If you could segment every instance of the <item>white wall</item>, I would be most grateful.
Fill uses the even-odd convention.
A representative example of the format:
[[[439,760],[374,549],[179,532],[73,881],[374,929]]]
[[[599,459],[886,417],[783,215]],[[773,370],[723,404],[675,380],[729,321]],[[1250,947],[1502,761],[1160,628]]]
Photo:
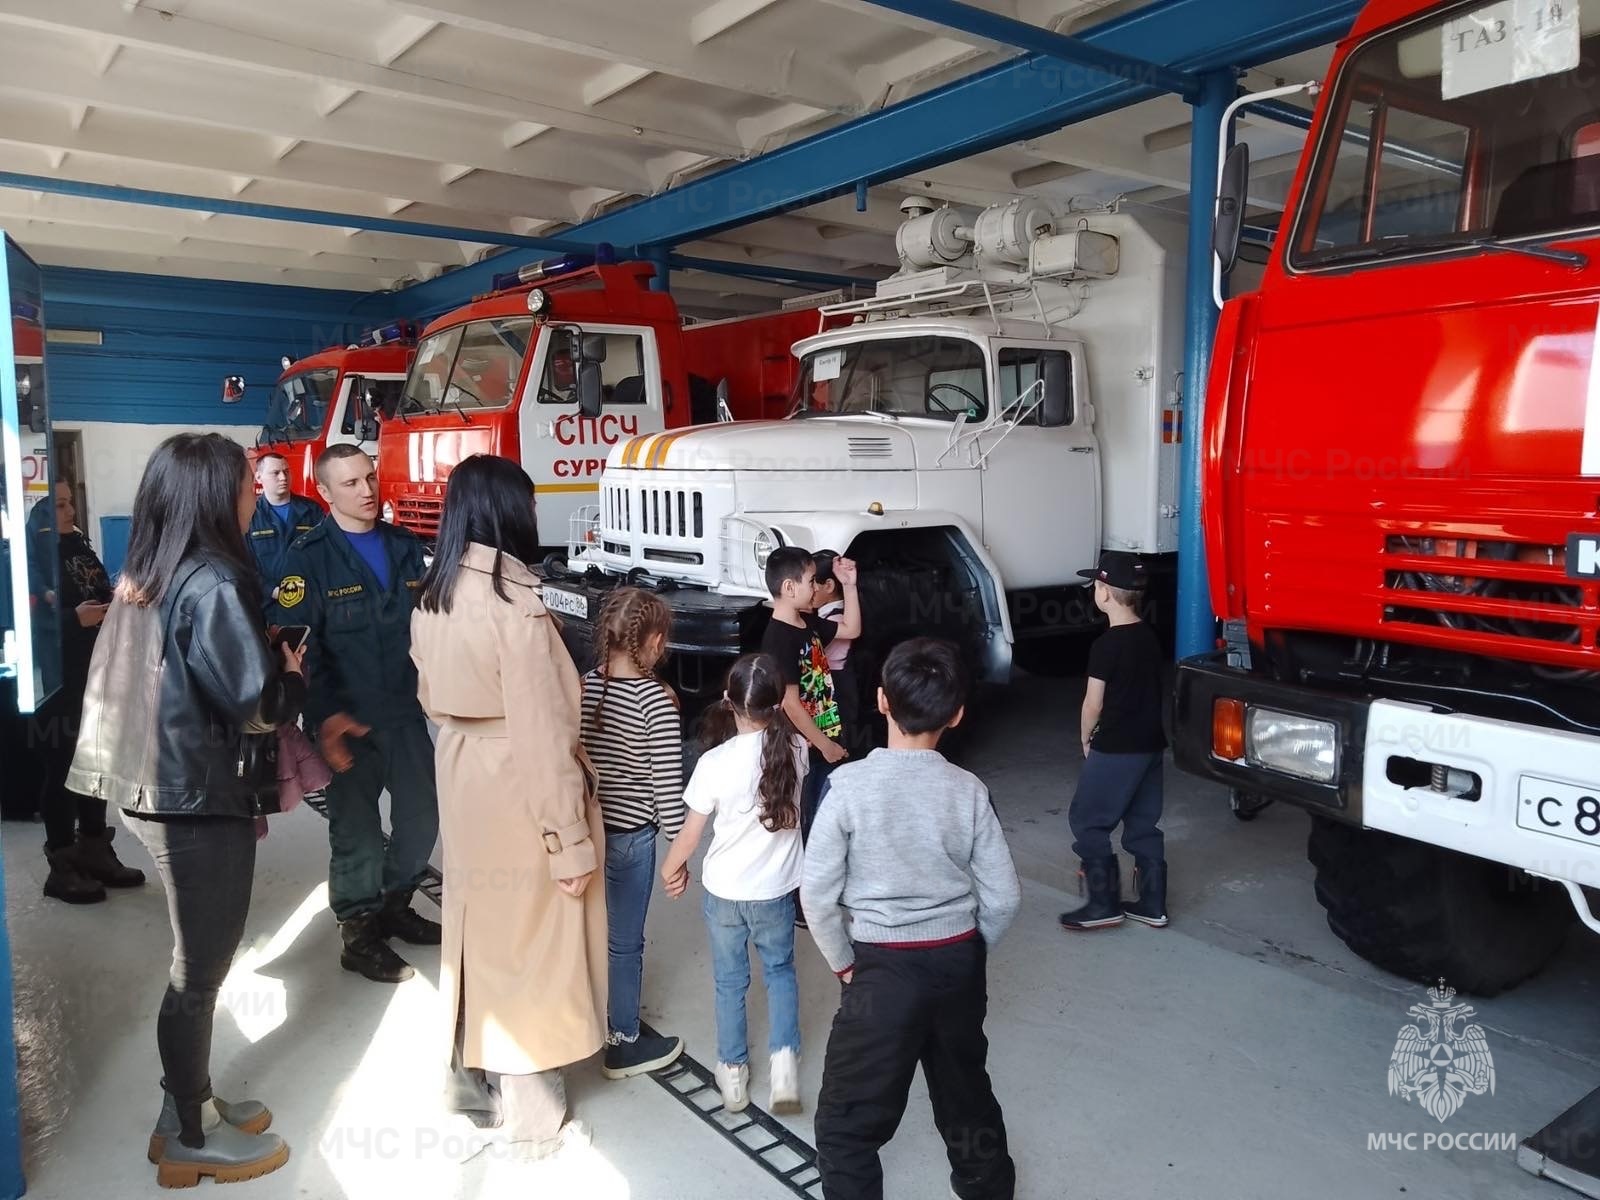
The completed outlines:
[[[230,437],[247,448],[252,447],[260,425],[238,426],[148,425],[112,422],[83,422],[64,421],[53,424],[56,433],[74,431],[81,433],[88,511],[79,514],[78,522],[99,549],[100,545],[100,519],[105,516],[126,516],[130,514],[135,493],[150,455],[162,441],[173,434],[185,432],[216,432]]]

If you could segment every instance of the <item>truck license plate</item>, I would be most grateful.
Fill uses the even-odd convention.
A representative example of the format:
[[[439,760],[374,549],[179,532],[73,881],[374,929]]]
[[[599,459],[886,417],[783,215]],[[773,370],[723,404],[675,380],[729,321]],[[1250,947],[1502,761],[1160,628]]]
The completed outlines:
[[[1522,828],[1585,843],[1600,845],[1600,787],[1582,787],[1525,775],[1520,778],[1517,824]]]
[[[589,615],[588,599],[584,596],[545,584],[542,589],[542,600],[546,608],[552,611],[588,620]]]

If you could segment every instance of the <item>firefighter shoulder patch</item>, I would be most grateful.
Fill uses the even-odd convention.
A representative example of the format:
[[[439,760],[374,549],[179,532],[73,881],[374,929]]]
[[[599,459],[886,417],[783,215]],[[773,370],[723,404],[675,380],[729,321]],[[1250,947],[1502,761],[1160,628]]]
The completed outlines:
[[[277,599],[280,606],[286,609],[296,607],[305,598],[305,580],[300,576],[288,576],[281,581],[277,593]]]

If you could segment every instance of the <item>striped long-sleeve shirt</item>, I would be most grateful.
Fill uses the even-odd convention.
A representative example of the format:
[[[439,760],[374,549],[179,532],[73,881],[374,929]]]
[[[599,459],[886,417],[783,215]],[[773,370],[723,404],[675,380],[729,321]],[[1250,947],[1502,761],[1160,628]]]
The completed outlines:
[[[595,671],[584,676],[581,739],[599,777],[599,800],[606,829],[624,833],[654,822],[668,838],[675,838],[684,823],[681,723],[678,708],[667,685],[654,679],[612,679],[607,685]]]

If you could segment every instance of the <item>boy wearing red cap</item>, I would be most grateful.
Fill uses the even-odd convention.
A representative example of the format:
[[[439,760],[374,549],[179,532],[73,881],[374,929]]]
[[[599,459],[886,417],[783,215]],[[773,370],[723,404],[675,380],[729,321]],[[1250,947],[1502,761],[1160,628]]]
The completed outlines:
[[[1145,565],[1132,553],[1104,552],[1098,569],[1079,573],[1094,580],[1095,606],[1106,615],[1110,626],[1091,647],[1080,733],[1085,762],[1068,815],[1087,903],[1060,916],[1060,924],[1067,930],[1082,931],[1119,926],[1126,917],[1155,927],[1166,926],[1164,838],[1158,824],[1163,806],[1162,772],[1166,740],[1163,727],[1163,658],[1158,638],[1135,610],[1148,582]],[[1111,834],[1121,823],[1123,849],[1134,858],[1137,901],[1125,904],[1121,900],[1119,864],[1111,845]]]

